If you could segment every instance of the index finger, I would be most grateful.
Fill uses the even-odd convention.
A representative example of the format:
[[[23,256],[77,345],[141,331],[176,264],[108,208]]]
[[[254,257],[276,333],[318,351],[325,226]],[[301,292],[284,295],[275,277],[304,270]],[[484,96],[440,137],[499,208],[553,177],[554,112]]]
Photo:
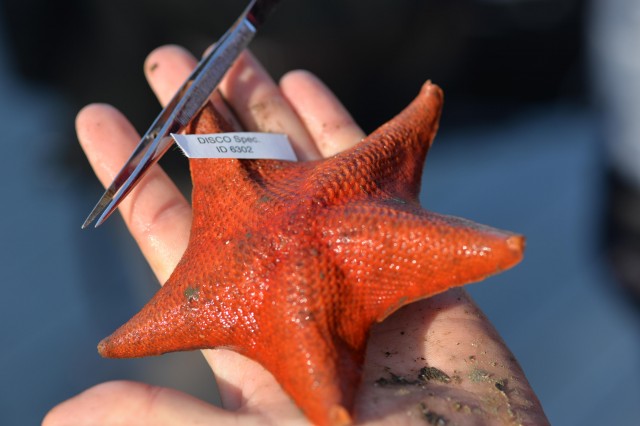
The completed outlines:
[[[120,205],[119,210],[132,235],[161,283],[165,281],[179,260],[186,247],[191,220],[191,212],[189,204],[171,180],[158,165],[154,165],[127,197]],[[120,112],[108,105],[89,105],[79,112],[76,121],[76,129],[79,141],[101,183],[105,186],[109,185],[128,158],[140,138],[134,128]]]

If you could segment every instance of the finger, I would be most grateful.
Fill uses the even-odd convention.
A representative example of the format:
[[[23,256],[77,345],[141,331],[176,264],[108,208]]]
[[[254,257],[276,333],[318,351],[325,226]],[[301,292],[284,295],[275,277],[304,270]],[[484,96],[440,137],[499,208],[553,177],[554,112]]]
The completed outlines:
[[[255,58],[248,52],[244,52],[227,73],[219,87],[223,95],[246,130],[287,134],[299,159],[303,160],[318,159],[320,155],[304,125],[272,79]]]
[[[59,426],[75,424],[88,426],[93,425],[107,426],[112,425],[190,425],[200,424],[235,425],[239,424],[237,416],[183,393],[171,389],[152,386],[140,383],[119,381],[121,382],[110,382],[98,385],[57,406],[48,413],[43,421],[43,426]],[[242,424],[257,424],[257,419],[245,415]]]
[[[314,75],[305,71],[292,71],[284,75],[280,82],[281,91],[305,126],[323,157],[329,157],[347,149],[359,142],[365,135],[342,104],[328,88]]]
[[[147,56],[144,66],[145,75],[153,91],[162,105],[166,105],[172,98],[177,90],[191,73],[198,61],[185,49],[179,46],[173,45],[169,45],[156,48]]]
[[[191,210],[188,203],[177,188],[159,166],[155,165],[120,205],[119,209],[126,224],[161,283],[165,281],[179,260],[186,248],[191,220]],[[104,186],[109,185],[128,158],[139,139],[135,130],[122,114],[109,105],[91,105],[81,110],[76,119],[76,128],[79,140],[96,174]]]
[[[192,54],[182,47],[174,45],[170,45],[157,48],[148,55],[144,66],[145,74],[149,84],[163,107],[171,100],[177,91],[189,76],[197,64],[196,58]],[[219,92],[215,91],[211,98],[216,108],[234,128],[240,129],[240,125],[234,115],[229,110],[220,96]]]

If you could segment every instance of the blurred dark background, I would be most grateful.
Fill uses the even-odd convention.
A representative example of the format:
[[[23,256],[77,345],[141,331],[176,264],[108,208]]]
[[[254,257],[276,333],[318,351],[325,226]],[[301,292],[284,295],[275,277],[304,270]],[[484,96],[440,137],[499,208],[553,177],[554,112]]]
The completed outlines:
[[[634,424],[639,418],[638,318],[631,291],[617,280],[608,255],[612,232],[626,233],[610,223],[611,183],[603,133],[591,88],[593,61],[588,53],[592,4],[582,0],[408,0],[284,1],[250,47],[276,79],[289,69],[305,68],[319,75],[338,95],[365,130],[371,131],[405,106],[428,78],[445,89],[446,102],[441,131],[426,168],[423,195],[427,208],[526,233],[528,240],[527,260],[515,270],[470,289],[521,362],[553,425]],[[80,223],[102,193],[74,139],[73,121],[76,111],[89,102],[109,102],[123,111],[142,132],[161,110],[143,78],[142,65],[147,52],[165,43],[182,44],[197,55],[219,37],[246,5],[239,1],[93,0],[0,0],[0,123],[6,132],[2,167],[3,215],[1,254],[4,272],[0,335],[0,425],[37,424],[49,407],[100,381],[127,378],[177,387],[214,402],[216,398],[209,372],[198,354],[176,354],[148,360],[122,361],[101,360],[95,350],[95,343],[131,316],[156,290],[155,280],[117,217],[99,229],[80,232]],[[187,163],[176,154],[162,161],[179,180],[187,175]],[[623,194],[633,198],[632,188]]]
[[[582,101],[584,97],[584,65],[583,43],[585,0],[482,1],[478,0],[456,0],[444,2],[418,0],[318,1],[285,1],[251,47],[276,78],[288,70],[298,68],[313,70],[336,91],[367,129],[373,128],[398,111],[416,92],[421,82],[429,78],[446,88],[448,104],[445,119],[454,123],[502,119],[526,105],[564,98]],[[48,2],[32,0],[3,0],[3,14],[7,19],[5,29],[16,71],[27,79],[62,87],[69,100],[80,106],[98,100],[117,104],[141,128],[153,119],[158,107],[145,84],[141,71],[142,60],[149,51],[161,44],[174,43],[184,45],[198,55],[232,22],[244,6],[244,2],[186,0],[179,3],[166,1],[72,1]]]

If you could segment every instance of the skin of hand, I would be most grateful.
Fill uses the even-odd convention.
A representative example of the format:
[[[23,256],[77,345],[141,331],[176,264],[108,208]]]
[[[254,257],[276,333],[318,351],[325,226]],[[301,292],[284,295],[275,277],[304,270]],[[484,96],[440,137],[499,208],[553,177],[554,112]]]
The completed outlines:
[[[355,420],[357,424],[375,425],[452,424],[461,425],[548,424],[541,406],[517,362],[492,326],[463,289],[453,289],[439,295],[404,307],[372,329],[367,349],[363,378],[356,401]],[[175,390],[126,381],[108,382],[93,387],[53,408],[42,421],[45,426],[78,425],[181,425],[202,424],[231,425],[303,425],[309,423],[267,371],[255,362],[229,350],[202,350],[215,375],[224,408],[216,407]],[[300,161],[330,156],[359,142],[365,135],[334,95],[313,75],[304,71],[291,71],[276,84],[251,54],[245,52],[230,70],[212,99],[218,110],[232,122],[248,131],[282,132],[288,134]],[[126,224],[160,282],[165,282],[187,246],[192,216],[189,203],[157,164],[119,207]],[[79,140],[97,176],[104,185],[108,186],[140,138],[126,118],[111,106],[95,104],[86,107],[78,114],[76,125]],[[146,78],[162,104],[166,104],[195,65],[195,59],[179,46],[164,46],[152,52],[145,63]],[[427,365],[447,375],[419,379],[418,374]]]

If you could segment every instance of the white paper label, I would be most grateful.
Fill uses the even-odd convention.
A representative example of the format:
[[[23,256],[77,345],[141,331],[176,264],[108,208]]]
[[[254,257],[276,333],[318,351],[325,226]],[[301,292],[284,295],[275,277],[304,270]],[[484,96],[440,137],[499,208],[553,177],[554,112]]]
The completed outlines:
[[[293,161],[297,161],[295,154],[285,134],[246,132],[235,132],[233,133],[222,133],[195,135],[171,134],[171,135],[185,155],[189,158],[226,158],[249,159],[271,159]]]

